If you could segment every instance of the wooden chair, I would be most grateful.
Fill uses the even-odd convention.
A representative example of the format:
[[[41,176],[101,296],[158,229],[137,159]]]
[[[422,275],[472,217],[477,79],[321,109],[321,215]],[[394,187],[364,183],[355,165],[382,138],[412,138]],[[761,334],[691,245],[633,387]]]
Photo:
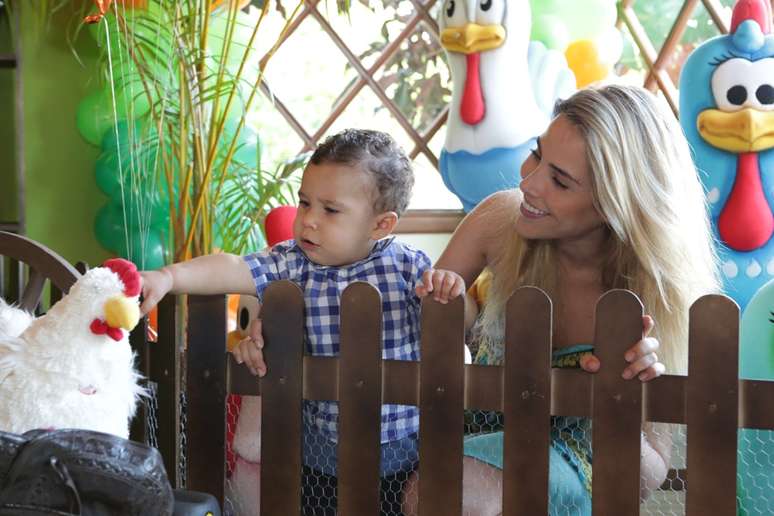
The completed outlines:
[[[50,293],[47,306],[51,306],[60,299],[81,276],[80,272],[60,255],[44,246],[26,237],[11,233],[0,231],[0,294],[6,301],[15,303],[21,308],[30,312],[38,311],[47,282],[50,284]]]

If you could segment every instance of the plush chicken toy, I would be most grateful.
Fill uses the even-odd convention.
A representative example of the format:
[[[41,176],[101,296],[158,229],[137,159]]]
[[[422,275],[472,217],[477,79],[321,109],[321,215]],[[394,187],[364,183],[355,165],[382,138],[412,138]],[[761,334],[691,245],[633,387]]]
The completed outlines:
[[[134,264],[122,259],[110,259],[101,267],[90,270],[71,287],[70,291],[43,316],[33,320],[27,315],[28,326],[20,332],[25,316],[9,313],[14,309],[3,303],[0,307],[0,323],[4,323],[5,329],[0,330],[0,430],[19,433],[38,428],[81,428],[110,433],[127,439],[129,422],[134,414],[138,397],[142,392],[133,364],[134,358],[128,340],[128,331],[137,324],[139,317],[138,297],[141,286],[140,276]]]

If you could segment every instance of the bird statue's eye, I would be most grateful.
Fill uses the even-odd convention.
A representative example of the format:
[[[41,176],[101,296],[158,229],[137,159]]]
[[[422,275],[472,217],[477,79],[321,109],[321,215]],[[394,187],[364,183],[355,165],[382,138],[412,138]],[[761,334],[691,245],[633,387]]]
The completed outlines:
[[[448,1],[446,11],[447,17],[452,17],[454,13],[455,7],[455,2],[454,0],[450,0]]]
[[[483,12],[484,11],[488,11],[492,6],[492,0],[485,0],[481,2],[480,6]]]
[[[757,88],[756,93],[756,97],[761,104],[765,105],[769,105],[774,104],[774,87],[769,84],[764,84]]]
[[[247,330],[250,322],[250,315],[249,311],[246,307],[242,307],[239,314],[239,325],[242,330]]]
[[[747,99],[747,91],[745,87],[740,85],[736,85],[727,90],[726,97],[729,102],[734,105],[741,106]]]

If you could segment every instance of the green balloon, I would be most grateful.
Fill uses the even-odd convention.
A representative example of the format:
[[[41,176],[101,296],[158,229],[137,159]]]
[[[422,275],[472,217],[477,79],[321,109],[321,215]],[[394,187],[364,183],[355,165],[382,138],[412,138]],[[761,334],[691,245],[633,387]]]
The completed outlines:
[[[617,17],[617,9],[614,1],[610,0],[585,0],[574,2],[566,2],[566,13],[564,18],[566,22],[570,35],[570,41],[575,41],[583,39],[593,39],[607,29],[615,25]]]
[[[116,120],[127,120],[142,117],[149,113],[151,109],[151,101],[154,97],[149,98],[145,91],[141,88],[125,88],[116,91],[115,98]]]
[[[111,149],[102,152],[95,163],[95,177],[97,185],[101,191],[111,198],[121,186],[121,182],[119,178],[118,167],[118,160],[117,153]]]
[[[564,52],[570,42],[570,34],[564,21],[557,16],[548,14],[541,14],[533,17],[531,40],[542,42],[547,48]]]
[[[158,147],[158,136],[152,124],[148,123],[148,119],[144,117],[130,121],[124,120],[120,120],[106,132],[101,143],[102,150],[115,150],[120,144],[120,150],[122,155],[128,151],[148,147]]]
[[[130,141],[129,125],[120,123],[112,130],[108,130],[103,140],[103,150],[95,164],[95,176],[98,187],[108,196],[119,198],[123,195],[128,195],[132,192],[138,192],[144,196],[149,192],[166,196],[167,189],[162,170],[156,141],[150,141],[147,145],[137,135]]]
[[[115,211],[109,204],[105,204],[99,209],[95,218],[94,227],[94,234],[98,243],[107,250],[116,253],[121,246],[124,239],[124,233],[123,224],[121,220],[115,216]]]
[[[164,266],[166,262],[166,248],[164,239],[161,232],[152,229],[148,231],[139,231],[135,230],[130,232],[128,242],[124,240],[118,252],[119,255],[135,263],[137,267],[143,270],[151,270],[160,268]]]
[[[107,14],[102,22],[90,26],[89,30],[105,54],[103,76],[104,81],[108,84],[108,91],[113,90],[116,98],[116,120],[139,117],[147,113],[152,106],[157,104],[161,96],[167,96],[177,102],[176,91],[177,62],[171,27],[167,11],[156,2],[149,1],[146,9],[123,9],[119,11],[123,21],[118,23],[113,12]]]
[[[531,0],[530,2],[531,12],[533,17],[537,14],[550,14],[557,13],[561,11],[562,5],[566,0]],[[583,0],[576,0],[581,1]]]
[[[108,100],[104,91],[94,91],[82,100],[78,107],[76,115],[76,124],[79,131],[86,141],[96,146],[100,145],[103,136],[107,129],[113,125],[113,116],[112,109],[109,109]]]
[[[111,59],[118,61],[121,57],[128,59],[130,46],[142,48],[145,59],[154,59],[160,62],[169,62],[174,52],[171,21],[166,10],[155,1],[148,1],[146,9],[121,9],[120,16],[124,19],[120,24],[113,12],[107,13],[101,22],[89,26],[89,31],[99,47],[107,51],[109,46]]]
[[[119,197],[111,199],[111,204],[114,208],[118,217],[131,229],[140,229],[150,227],[165,230],[169,227],[169,199],[154,191],[137,192],[125,191],[123,198]]]
[[[108,63],[104,75],[106,82],[112,82],[117,98],[123,96],[134,103],[141,102],[149,106],[158,102],[160,98],[165,97],[177,100],[177,68],[170,63],[163,63],[151,57],[136,62],[130,58],[119,61],[113,60],[112,64]],[[139,116],[145,112],[135,109],[135,117]]]

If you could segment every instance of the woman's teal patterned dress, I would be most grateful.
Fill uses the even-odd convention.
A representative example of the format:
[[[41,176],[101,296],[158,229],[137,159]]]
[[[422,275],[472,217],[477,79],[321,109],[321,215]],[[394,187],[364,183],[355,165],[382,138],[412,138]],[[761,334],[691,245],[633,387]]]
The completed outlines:
[[[591,514],[591,464],[592,460],[590,419],[566,416],[553,416],[551,420],[551,439],[549,451],[549,515],[562,515],[585,516]],[[464,454],[478,459],[500,469],[503,467],[503,432],[495,432],[467,437],[464,444]],[[567,368],[578,368],[582,356],[594,352],[591,345],[578,345],[555,350],[552,355],[552,367]],[[503,361],[503,346],[492,346],[482,341],[474,363],[485,365],[500,365]]]

